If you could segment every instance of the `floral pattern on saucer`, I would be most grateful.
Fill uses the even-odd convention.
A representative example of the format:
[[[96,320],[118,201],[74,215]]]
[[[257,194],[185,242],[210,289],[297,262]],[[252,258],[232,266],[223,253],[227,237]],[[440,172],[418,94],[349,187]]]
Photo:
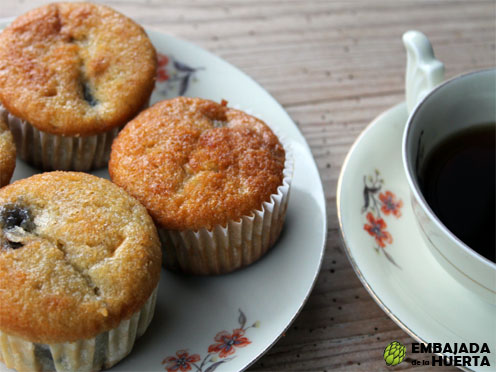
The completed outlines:
[[[185,94],[191,82],[196,80],[196,72],[205,68],[199,67],[194,68],[184,63],[177,60],[173,57],[158,52],[157,61],[156,89],[163,95],[172,94],[181,96]]]
[[[376,169],[373,175],[363,175],[364,188],[363,190],[364,204],[362,208],[362,214],[366,214],[366,222],[363,227],[366,232],[374,238],[376,245],[374,248],[378,254],[381,250],[387,259],[397,267],[400,268],[386,249],[386,245],[393,243],[393,238],[390,232],[386,230],[388,226],[382,216],[395,216],[397,219],[401,217],[401,208],[404,206],[402,200],[397,198],[395,194],[389,190],[381,192],[385,181],[381,177],[379,170]]]
[[[217,333],[214,339],[215,342],[209,346],[207,355],[202,359],[199,354],[190,354],[187,349],[177,351],[175,356],[170,356],[163,359],[164,369],[168,372],[175,372],[177,371],[184,372],[191,371],[193,366],[197,372],[212,372],[222,364],[230,361],[236,357],[232,355],[236,352],[237,348],[242,348],[248,346],[251,342],[245,335],[246,331],[251,328],[257,328],[261,325],[259,321],[254,322],[251,326],[246,326],[247,319],[244,313],[239,308],[239,318],[238,316],[239,327],[230,332],[224,330]],[[200,364],[196,364],[202,360]]]

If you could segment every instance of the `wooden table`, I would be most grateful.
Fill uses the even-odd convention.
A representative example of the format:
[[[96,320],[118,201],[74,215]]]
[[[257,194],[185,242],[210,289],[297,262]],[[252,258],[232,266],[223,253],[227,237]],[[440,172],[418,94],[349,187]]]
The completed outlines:
[[[286,109],[300,128],[309,144],[319,167],[326,194],[328,218],[328,239],[322,270],[312,294],[298,318],[277,344],[253,366],[251,370],[388,370],[381,358],[385,345],[393,339],[409,345],[413,340],[406,334],[378,307],[359,282],[340,245],[336,209],[336,185],[342,162],[353,141],[371,120],[387,108],[403,100],[405,54],[401,41],[402,32],[416,28],[427,34],[433,44],[437,57],[445,63],[447,78],[471,70],[494,66],[496,62],[495,42],[496,34],[496,1],[378,1],[374,0],[348,1],[253,0],[247,1],[197,0],[108,0],[102,1],[145,25],[188,40],[209,50],[242,69],[265,87]],[[16,16],[29,9],[49,1],[1,0],[0,17]],[[403,363],[394,370],[414,368],[409,364]]]

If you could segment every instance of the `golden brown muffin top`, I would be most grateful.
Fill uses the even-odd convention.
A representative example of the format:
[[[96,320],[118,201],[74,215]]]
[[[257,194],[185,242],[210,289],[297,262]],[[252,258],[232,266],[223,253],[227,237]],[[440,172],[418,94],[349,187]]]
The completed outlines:
[[[270,129],[264,122],[243,112],[212,101],[195,98],[178,97],[174,99],[159,102],[139,115],[123,129],[113,144],[109,169],[112,180],[142,202],[155,220],[162,228],[180,230],[206,228],[210,229],[219,224],[223,225],[230,220],[237,220],[257,209],[274,194],[282,183],[285,158],[284,148]]]
[[[2,187],[9,183],[11,177],[14,171],[16,159],[16,149],[14,143],[13,137],[4,120],[1,116],[0,118],[0,187]]]
[[[161,250],[156,230],[152,220],[142,205],[123,190],[109,181],[85,173],[69,172],[53,172],[36,175],[13,183],[0,190],[0,330],[39,343],[71,342],[80,339],[91,338],[102,332],[115,328],[123,320],[129,318],[142,307],[157,285],[159,280],[161,264]]]
[[[97,134],[126,123],[147,103],[154,86],[156,69],[156,53],[144,30],[132,20],[105,6],[88,3],[54,3],[30,11],[20,16],[0,34],[0,101],[14,115],[29,122],[40,130],[48,133],[71,136]]]

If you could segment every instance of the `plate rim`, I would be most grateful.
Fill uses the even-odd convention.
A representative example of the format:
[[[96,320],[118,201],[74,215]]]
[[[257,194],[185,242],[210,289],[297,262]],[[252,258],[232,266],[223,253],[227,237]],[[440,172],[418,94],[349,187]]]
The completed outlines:
[[[248,362],[243,365],[239,366],[239,371],[244,371],[254,364],[263,356],[278,342],[300,314],[308,300],[314,289],[322,267],[325,254],[328,237],[328,222],[326,196],[322,181],[322,177],[310,147],[306,139],[298,126],[280,102],[274,98],[272,94],[253,78],[236,65],[222,58],[213,52],[181,37],[163,31],[158,29],[154,26],[148,26],[136,21],[134,21],[144,28],[146,32],[150,31],[155,34],[175,39],[182,43],[186,44],[191,48],[207,54],[219,62],[227,64],[233,68],[238,73],[255,85],[259,89],[265,92],[272,101],[271,104],[277,107],[287,118],[291,123],[301,139],[298,144],[303,146],[310,156],[309,159],[316,171],[316,176],[319,183],[318,191],[322,204],[323,229],[322,232],[322,242],[319,247],[319,251],[318,262],[308,288],[303,298],[298,300],[299,304],[296,310],[287,323],[269,344],[258,353]],[[4,29],[7,25],[18,17],[0,17],[0,31]]]

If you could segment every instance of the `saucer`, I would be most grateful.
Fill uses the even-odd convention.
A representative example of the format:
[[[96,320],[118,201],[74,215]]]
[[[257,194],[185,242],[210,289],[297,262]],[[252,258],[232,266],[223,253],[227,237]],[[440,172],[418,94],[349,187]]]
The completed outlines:
[[[338,181],[337,196],[338,217],[345,250],[357,275],[371,296],[393,321],[418,342],[449,344],[487,343],[491,354],[457,354],[462,355],[477,355],[488,357],[491,367],[472,366],[467,368],[474,370],[490,370],[496,367],[496,307],[469,291],[443,270],[424,242],[415,219],[410,200],[410,193],[401,158],[401,147],[403,130],[408,116],[404,102],[385,112],[374,120],[358,138],[347,155]],[[412,359],[422,359],[422,354],[412,354]]]

